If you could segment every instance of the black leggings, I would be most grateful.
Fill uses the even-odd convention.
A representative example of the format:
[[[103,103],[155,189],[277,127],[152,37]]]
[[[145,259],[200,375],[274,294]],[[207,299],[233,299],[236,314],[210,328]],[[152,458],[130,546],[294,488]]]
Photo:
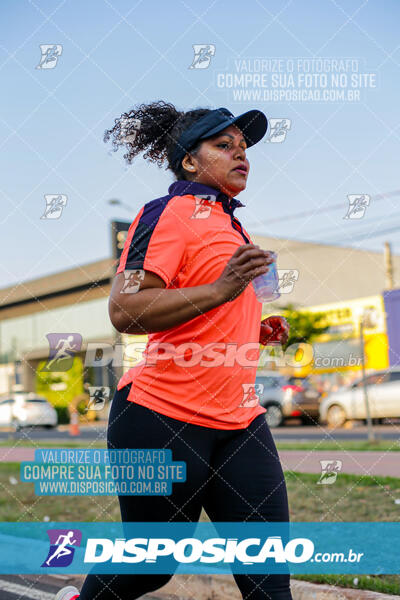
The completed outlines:
[[[172,494],[168,496],[119,496],[122,522],[198,521],[203,507],[212,522],[275,521],[289,521],[286,485],[274,441],[263,414],[255,418],[247,428],[236,430],[220,430],[186,423],[166,416],[133,402],[127,401],[130,385],[115,393],[110,413],[107,440],[109,449],[116,448],[168,448],[172,450],[172,461],[186,461],[186,482],[172,484]],[[133,600],[165,585],[173,576],[169,574],[133,574],[105,575],[88,573],[81,592],[80,600]],[[292,600],[288,574],[233,574],[234,578],[244,598],[250,600]]]

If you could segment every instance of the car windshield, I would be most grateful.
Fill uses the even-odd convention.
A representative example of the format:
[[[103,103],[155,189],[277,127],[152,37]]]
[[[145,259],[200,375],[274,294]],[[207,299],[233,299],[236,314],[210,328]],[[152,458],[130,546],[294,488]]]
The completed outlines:
[[[308,380],[294,377],[290,377],[289,380],[289,385],[293,385],[305,388],[307,387],[308,388],[310,387],[310,383]]]

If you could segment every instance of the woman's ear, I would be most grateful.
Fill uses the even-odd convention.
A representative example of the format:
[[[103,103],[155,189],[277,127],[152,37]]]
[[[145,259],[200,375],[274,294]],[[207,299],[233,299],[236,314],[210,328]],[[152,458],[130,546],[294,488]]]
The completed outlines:
[[[196,166],[194,165],[192,156],[190,154],[186,154],[184,158],[182,160],[182,167],[186,170],[192,173],[194,173],[196,170]]]

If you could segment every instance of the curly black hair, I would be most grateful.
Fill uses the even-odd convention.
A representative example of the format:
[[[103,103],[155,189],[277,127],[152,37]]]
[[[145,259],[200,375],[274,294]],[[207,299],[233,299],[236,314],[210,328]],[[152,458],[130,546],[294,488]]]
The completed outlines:
[[[155,163],[161,168],[166,161],[166,168],[172,171],[177,179],[188,179],[188,174],[182,166],[181,162],[174,164],[172,160],[173,151],[177,141],[182,133],[197,120],[213,109],[200,108],[186,112],[178,111],[174,105],[160,100],[149,104],[141,104],[116,118],[113,128],[105,131],[104,142],[108,142],[111,136],[113,150],[117,151],[119,147],[124,146],[128,149],[123,156],[128,164],[132,163],[134,157],[146,149],[143,158]],[[201,140],[189,152],[195,156],[201,144]]]

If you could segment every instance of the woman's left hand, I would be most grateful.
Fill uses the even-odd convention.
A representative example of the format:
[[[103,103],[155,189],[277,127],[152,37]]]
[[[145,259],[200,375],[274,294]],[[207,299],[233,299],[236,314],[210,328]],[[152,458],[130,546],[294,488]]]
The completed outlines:
[[[289,336],[289,325],[285,318],[280,316],[269,316],[261,322],[259,343],[265,346],[266,345],[276,342],[282,345],[287,343]]]

